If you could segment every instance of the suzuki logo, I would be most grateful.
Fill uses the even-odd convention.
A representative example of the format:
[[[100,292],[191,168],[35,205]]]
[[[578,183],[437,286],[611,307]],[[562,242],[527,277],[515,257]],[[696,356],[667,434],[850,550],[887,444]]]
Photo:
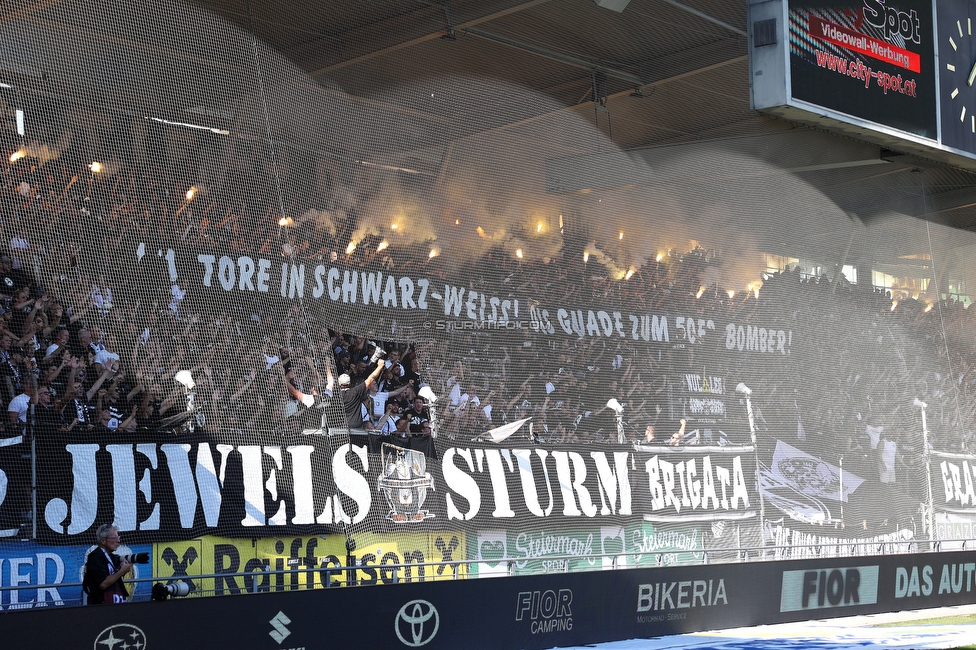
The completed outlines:
[[[426,600],[414,600],[407,603],[399,610],[395,622],[395,629],[397,636],[403,644],[409,647],[419,647],[425,645],[433,639],[439,628],[439,615],[435,607]],[[403,632],[408,632],[409,636],[405,637]]]
[[[269,621],[274,629],[268,634],[280,645],[291,633],[286,626],[286,625],[292,622],[283,612],[279,611],[278,614]]]

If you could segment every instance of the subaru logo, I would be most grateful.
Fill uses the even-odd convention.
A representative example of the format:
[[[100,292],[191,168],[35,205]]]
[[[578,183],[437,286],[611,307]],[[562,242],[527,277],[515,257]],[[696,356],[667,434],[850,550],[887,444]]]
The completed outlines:
[[[439,615],[435,607],[429,602],[425,600],[414,600],[405,604],[398,612],[395,622],[395,630],[398,638],[407,647],[419,647],[425,645],[433,639],[439,628]]]
[[[94,650],[120,650],[123,648],[127,648],[131,650],[142,650],[146,645],[146,637],[143,631],[139,628],[133,625],[127,624],[117,624],[103,630],[97,637],[94,644]]]

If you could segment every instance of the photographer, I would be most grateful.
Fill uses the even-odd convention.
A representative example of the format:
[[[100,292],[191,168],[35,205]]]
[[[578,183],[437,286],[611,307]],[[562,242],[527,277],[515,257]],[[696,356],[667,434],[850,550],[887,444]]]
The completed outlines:
[[[98,547],[89,553],[85,565],[85,572],[82,589],[88,594],[88,604],[123,604],[129,595],[122,578],[131,571],[132,565],[129,560],[120,558],[115,552],[119,547],[121,542],[118,527],[110,524],[100,526],[97,532]]]

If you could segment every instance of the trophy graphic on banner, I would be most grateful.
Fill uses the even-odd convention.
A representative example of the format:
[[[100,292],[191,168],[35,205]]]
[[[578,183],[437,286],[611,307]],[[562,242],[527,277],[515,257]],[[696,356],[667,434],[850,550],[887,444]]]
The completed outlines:
[[[378,489],[383,492],[390,507],[386,519],[396,522],[417,522],[435,516],[427,510],[422,509],[429,489],[434,489],[432,476],[426,471],[426,457],[422,452],[405,449],[388,444],[383,444],[381,450],[382,473],[378,479]]]

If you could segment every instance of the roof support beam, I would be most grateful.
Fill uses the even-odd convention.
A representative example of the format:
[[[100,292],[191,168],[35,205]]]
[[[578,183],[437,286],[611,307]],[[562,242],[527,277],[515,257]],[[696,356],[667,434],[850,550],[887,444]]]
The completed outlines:
[[[538,46],[488,32],[479,28],[470,27],[464,29],[465,33],[544,57],[559,62],[583,69],[604,73],[608,77],[620,79],[636,86],[642,85],[644,81],[637,75],[565,54],[560,53]]]
[[[472,139],[522,126],[567,111],[576,111],[589,106],[594,102],[589,101],[533,116],[514,122],[483,131],[481,131],[460,137],[458,140]],[[694,70],[689,70],[656,80],[643,86],[644,88],[653,87],[682,80],[701,73],[740,63],[746,60],[747,55],[743,55],[710,64]],[[608,100],[629,95],[633,91],[629,89],[608,96]]]
[[[4,7],[3,13],[0,13],[0,24],[14,20],[23,18],[37,11],[62,3],[65,0],[38,0],[34,2],[22,3],[13,3],[14,7]]]
[[[745,31],[718,19],[706,13],[674,0],[660,0],[674,7],[719,26],[732,32],[747,37],[748,33]]]
[[[310,71],[310,75],[317,76],[405,49],[414,45],[439,38],[447,34],[449,29],[461,30],[549,2],[551,0],[527,0],[523,1],[501,0],[463,0],[450,6],[453,25],[448,23],[444,5],[435,5],[353,30],[321,39],[319,43],[326,41],[337,44],[339,51],[333,58],[333,62]]]

